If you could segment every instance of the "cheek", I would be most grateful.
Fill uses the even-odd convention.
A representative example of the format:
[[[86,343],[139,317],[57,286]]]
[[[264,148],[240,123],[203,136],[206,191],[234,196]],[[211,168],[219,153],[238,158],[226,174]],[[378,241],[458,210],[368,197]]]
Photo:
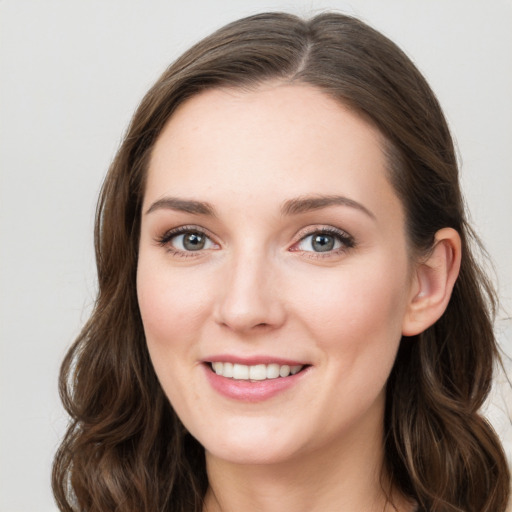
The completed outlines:
[[[384,262],[373,261],[371,265],[359,265],[348,268],[340,269],[338,273],[318,277],[314,282],[305,282],[301,288],[296,290],[294,295],[302,299],[296,302],[297,311],[296,317],[301,318],[313,338],[331,355],[349,365],[356,358],[367,355],[376,359],[383,356],[392,360],[401,337],[402,324],[406,309],[407,293],[407,276],[402,266],[399,272],[395,272]]]
[[[137,276],[137,290],[139,305],[148,346],[153,358],[153,352],[174,351],[188,347],[193,347],[192,340],[196,339],[199,332],[204,324],[204,320],[210,308],[211,295],[207,283],[208,279],[181,279],[179,271],[161,268],[157,271],[142,260],[139,264]]]
[[[325,418],[337,418],[342,410],[344,415],[354,410],[354,415],[362,414],[379,397],[383,397],[385,386],[394,363],[401,338],[402,321],[406,305],[405,282],[406,276],[398,274],[394,275],[371,271],[367,268],[365,272],[349,272],[338,281],[333,278],[330,283],[324,283],[323,291],[319,286],[314,293],[304,295],[302,318],[309,318],[308,329],[323,354],[326,373],[329,377],[329,406],[325,412]]]
[[[180,279],[180,273],[173,269],[169,270],[166,265],[152,266],[141,258],[137,275],[137,291],[140,310],[148,349],[155,373],[167,397],[184,422],[190,423],[190,400],[198,401],[198,392],[190,378],[191,372],[194,372],[198,357],[198,347],[197,340],[202,337],[202,331],[209,306],[208,301],[208,290],[203,278],[203,287],[200,280]]]

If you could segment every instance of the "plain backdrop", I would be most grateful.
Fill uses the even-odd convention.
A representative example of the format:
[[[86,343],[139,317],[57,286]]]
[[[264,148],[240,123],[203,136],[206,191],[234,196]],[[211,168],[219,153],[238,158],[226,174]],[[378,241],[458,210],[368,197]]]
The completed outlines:
[[[512,0],[377,0],[329,1],[159,0],[0,0],[0,316],[0,512],[43,512],[56,510],[50,491],[50,461],[67,422],[57,394],[57,371],[65,352],[88,315],[96,293],[92,235],[95,201],[104,175],[132,113],[145,91],[175,57],[197,40],[231,20],[263,10],[286,10],[306,16],[330,8],[359,16],[396,41],[422,70],[438,95],[458,143],[465,193],[474,224],[494,261],[503,306],[497,328],[503,348],[512,355],[512,330],[510,317],[512,306]],[[512,454],[512,440],[507,403],[512,404],[505,385],[497,386],[487,413]]]

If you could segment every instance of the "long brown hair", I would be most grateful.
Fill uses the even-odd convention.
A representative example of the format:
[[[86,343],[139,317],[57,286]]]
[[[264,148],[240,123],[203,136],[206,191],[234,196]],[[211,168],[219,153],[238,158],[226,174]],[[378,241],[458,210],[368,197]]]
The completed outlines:
[[[430,512],[504,512],[508,498],[510,478],[505,457],[497,436],[479,412],[490,387],[498,351],[493,331],[494,291],[471,254],[476,239],[466,221],[452,138],[437,100],[421,74],[395,44],[357,19],[332,12],[306,20],[284,13],[265,13],[233,22],[197,44],[169,67],[141,102],[107,176],[98,203],[95,236],[99,292],[93,314],[65,358],[60,375],[60,393],[72,421],[53,463],[53,490],[61,511],[118,512],[200,512],[208,484],[202,447],[185,430],[162,391],[150,363],[138,307],[135,282],[141,207],[147,163],[154,143],[177,106],[205,89],[220,87],[253,87],[269,79],[313,85],[365,116],[378,127],[386,139],[390,179],[405,208],[410,246],[418,252],[429,251],[436,231],[444,227],[456,228],[462,239],[462,268],[444,317],[422,334],[403,340],[388,383],[385,422],[385,469],[396,489]]]

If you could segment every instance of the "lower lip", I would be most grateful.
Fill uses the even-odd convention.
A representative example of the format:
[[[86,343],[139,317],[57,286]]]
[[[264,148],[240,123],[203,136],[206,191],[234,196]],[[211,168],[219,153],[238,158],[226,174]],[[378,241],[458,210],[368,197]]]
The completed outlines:
[[[212,370],[208,363],[204,365],[207,378],[212,388],[220,394],[231,399],[248,402],[258,402],[267,400],[283,392],[297,384],[309,371],[309,367],[294,375],[259,381],[239,380],[218,375]]]

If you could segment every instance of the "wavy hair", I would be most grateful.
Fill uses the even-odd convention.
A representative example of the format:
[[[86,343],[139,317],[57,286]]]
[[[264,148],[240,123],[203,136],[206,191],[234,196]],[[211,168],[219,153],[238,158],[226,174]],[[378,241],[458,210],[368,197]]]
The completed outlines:
[[[510,477],[504,453],[495,432],[479,411],[489,391],[495,362],[500,358],[492,328],[496,301],[493,288],[472,255],[477,240],[466,221],[453,142],[438,101],[418,69],[394,43],[356,18],[328,12],[306,20],[284,13],[263,13],[231,23],[195,45],[168,68],[142,100],[105,179],[97,207],[95,241],[99,290],[93,313],[63,361],[60,378],[61,399],[72,420],[53,463],[53,491],[62,512],[200,512],[208,484],[203,447],[187,433],[159,385],[149,358],[136,297],[136,273],[141,209],[148,159],[157,138],[177,107],[192,96],[211,88],[230,87],[251,89],[268,80],[312,85],[359,113],[376,126],[385,137],[390,180],[404,206],[410,246],[420,254],[431,249],[436,231],[447,226],[458,230],[462,240],[462,267],[446,312],[437,323],[418,336],[403,339],[388,383],[385,417],[385,470],[396,489],[430,512],[504,512],[508,499]]]

